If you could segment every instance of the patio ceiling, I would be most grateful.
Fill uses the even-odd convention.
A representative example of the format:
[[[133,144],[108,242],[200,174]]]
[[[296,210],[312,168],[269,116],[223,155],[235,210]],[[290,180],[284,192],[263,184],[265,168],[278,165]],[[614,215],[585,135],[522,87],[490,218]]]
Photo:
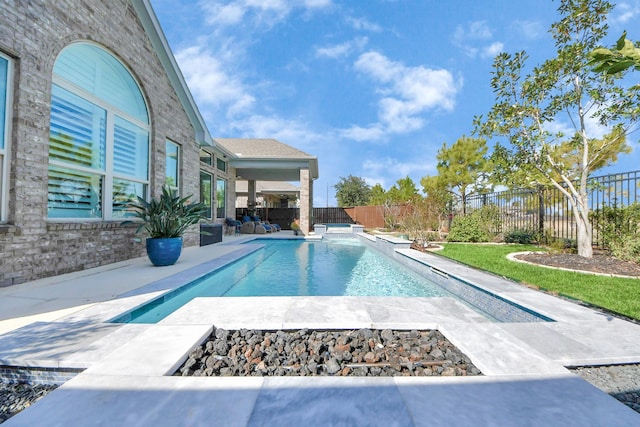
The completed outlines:
[[[236,177],[243,180],[278,181],[300,181],[300,169],[309,169],[311,180],[317,179],[319,175],[317,158],[273,139],[233,138],[215,138],[215,143],[220,145],[233,154],[229,164],[236,169]]]

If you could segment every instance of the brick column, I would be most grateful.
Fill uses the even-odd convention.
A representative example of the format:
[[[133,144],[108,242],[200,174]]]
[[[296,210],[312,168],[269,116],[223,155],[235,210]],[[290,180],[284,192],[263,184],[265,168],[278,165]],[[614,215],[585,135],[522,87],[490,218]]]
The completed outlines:
[[[313,183],[310,177],[310,173],[308,168],[304,168],[300,170],[300,229],[304,235],[308,235],[310,231],[312,224],[311,225],[312,220],[311,216],[312,210],[312,201]]]

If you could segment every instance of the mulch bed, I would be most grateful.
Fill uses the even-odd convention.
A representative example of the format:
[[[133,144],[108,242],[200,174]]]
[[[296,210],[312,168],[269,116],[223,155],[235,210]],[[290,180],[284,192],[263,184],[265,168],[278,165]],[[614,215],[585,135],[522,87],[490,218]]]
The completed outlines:
[[[597,253],[591,258],[585,258],[576,254],[562,253],[547,253],[541,254],[531,253],[515,255],[517,259],[537,264],[554,267],[605,274],[619,275],[635,277],[640,277],[640,265],[630,262],[624,261],[602,254]]]

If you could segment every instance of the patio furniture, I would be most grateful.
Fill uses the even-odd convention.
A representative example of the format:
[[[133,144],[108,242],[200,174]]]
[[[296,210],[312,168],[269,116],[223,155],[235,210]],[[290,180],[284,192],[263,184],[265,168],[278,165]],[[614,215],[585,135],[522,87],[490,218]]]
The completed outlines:
[[[222,224],[217,223],[213,224],[206,224],[202,223],[204,224],[200,224],[200,246],[210,245],[211,244],[217,243],[222,241],[222,231],[223,227]]]
[[[232,218],[226,218],[225,221],[226,234],[229,235],[233,234],[237,235],[240,234],[241,230],[242,223],[239,221]]]
[[[260,217],[256,216],[251,216],[250,219],[252,221],[256,224],[256,231],[254,231],[258,234],[264,234],[260,232],[258,232],[258,228],[257,226],[259,225],[263,227],[265,231],[265,233],[270,233],[274,231],[276,229],[267,222],[265,222],[261,221]]]

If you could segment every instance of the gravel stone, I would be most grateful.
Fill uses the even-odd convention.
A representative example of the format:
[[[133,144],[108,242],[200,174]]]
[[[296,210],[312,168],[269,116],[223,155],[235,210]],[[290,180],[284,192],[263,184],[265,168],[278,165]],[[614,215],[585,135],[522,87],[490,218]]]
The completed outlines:
[[[618,365],[602,366],[580,367],[572,368],[573,372],[634,410],[640,413],[640,364],[632,364],[630,365]]]
[[[0,383],[0,424],[21,411],[27,408],[50,392],[58,387],[55,385],[32,385],[24,383],[16,383],[10,384]]]
[[[347,376],[455,376],[482,375],[467,356],[449,342],[442,334],[435,330],[417,331],[372,330],[368,329],[328,331],[320,331],[305,329],[294,331],[269,331],[249,330],[231,331],[214,329],[207,341],[192,351],[186,361],[174,374],[178,376],[204,375],[211,376],[260,376],[324,375]],[[237,336],[242,336],[243,340],[238,342]]]

